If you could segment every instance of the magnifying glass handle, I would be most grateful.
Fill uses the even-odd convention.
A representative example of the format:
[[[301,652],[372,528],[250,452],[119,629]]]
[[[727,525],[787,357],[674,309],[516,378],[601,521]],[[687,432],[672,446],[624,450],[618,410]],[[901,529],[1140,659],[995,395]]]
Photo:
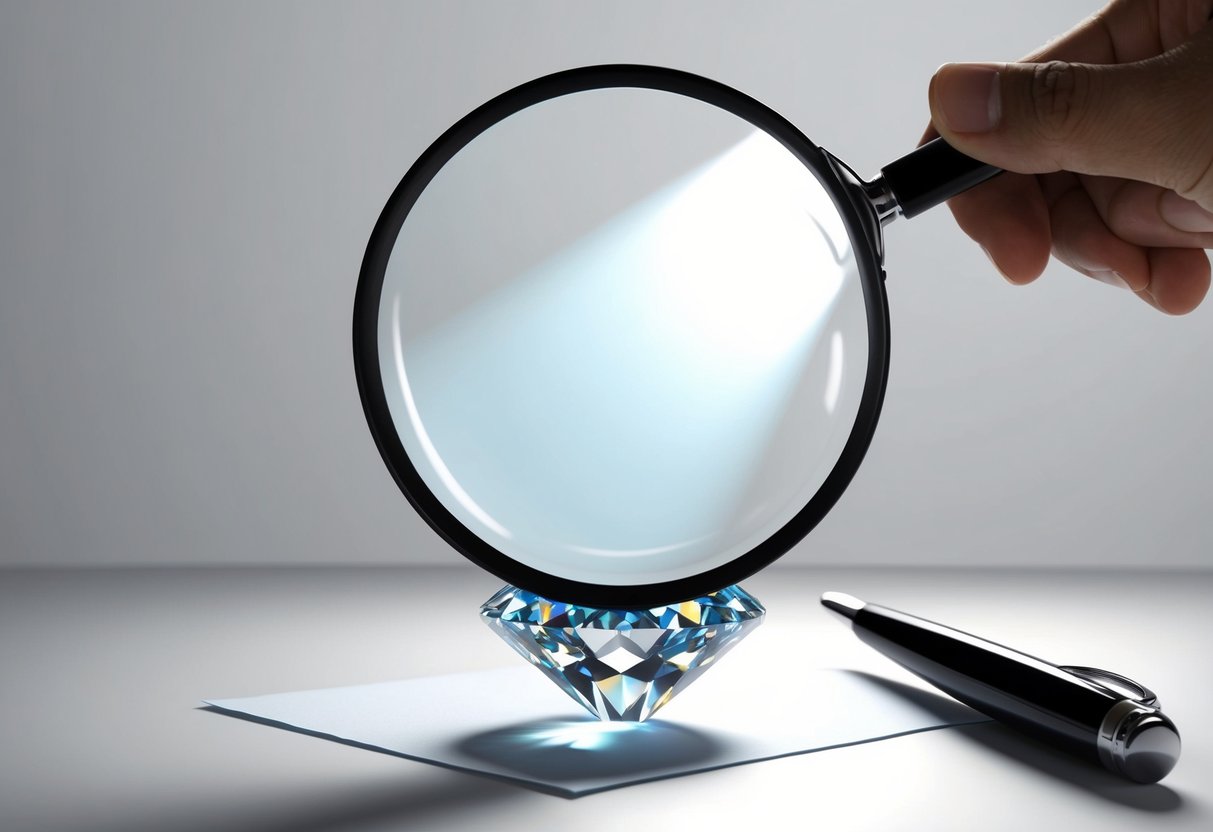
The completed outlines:
[[[949,145],[941,138],[937,138],[883,167],[879,178],[867,186],[869,195],[878,200],[883,197],[886,205],[877,207],[883,223],[898,215],[911,218],[1003,172],[1000,168],[983,163],[961,153]]]

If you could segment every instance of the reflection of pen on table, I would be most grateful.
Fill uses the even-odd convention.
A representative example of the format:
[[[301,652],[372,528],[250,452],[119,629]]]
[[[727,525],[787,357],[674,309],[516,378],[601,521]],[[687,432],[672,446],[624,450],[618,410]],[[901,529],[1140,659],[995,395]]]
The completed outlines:
[[[1159,709],[1156,696],[1147,689],[1119,675],[1091,668],[1058,666],[955,629],[857,599],[844,593],[826,592],[821,604],[850,620],[859,638],[902,666],[971,707],[1102,765],[1120,776],[1141,783],[1155,783],[1170,772],[1180,756],[1180,738],[1175,726]]]

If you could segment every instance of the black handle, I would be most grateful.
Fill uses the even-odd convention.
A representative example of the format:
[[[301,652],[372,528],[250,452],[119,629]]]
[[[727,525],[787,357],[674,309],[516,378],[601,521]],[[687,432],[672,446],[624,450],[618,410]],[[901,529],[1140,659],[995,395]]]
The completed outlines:
[[[999,174],[1002,170],[969,157],[954,149],[941,138],[936,138],[881,169],[882,177],[898,203],[901,215],[911,218]]]

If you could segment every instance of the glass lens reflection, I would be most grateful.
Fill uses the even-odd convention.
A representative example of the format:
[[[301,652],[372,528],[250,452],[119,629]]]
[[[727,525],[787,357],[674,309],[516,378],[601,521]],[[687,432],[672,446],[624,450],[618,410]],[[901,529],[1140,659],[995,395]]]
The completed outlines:
[[[411,460],[430,489],[463,524],[507,555],[551,574],[605,585],[673,580],[724,564],[754,547],[788,521],[815,493],[842,451],[857,410],[866,368],[866,319],[854,256],[841,219],[814,174],[778,142],[723,111],[682,97],[645,90],[613,90],[565,97],[524,110],[471,142],[430,184],[403,227],[387,269],[380,314],[380,360],[393,421]],[[589,123],[599,137],[584,154],[569,150]],[[668,162],[642,174],[636,171],[637,152]],[[688,170],[686,147],[694,145],[701,160]]]

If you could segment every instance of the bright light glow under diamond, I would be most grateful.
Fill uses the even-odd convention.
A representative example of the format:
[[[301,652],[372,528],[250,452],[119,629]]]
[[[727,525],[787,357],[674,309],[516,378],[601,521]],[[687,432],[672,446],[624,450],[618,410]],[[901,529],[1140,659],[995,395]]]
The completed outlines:
[[[759,602],[736,585],[702,597],[667,606],[640,610],[607,610],[562,603],[507,585],[481,606],[481,617],[513,648],[542,671],[576,701],[602,720],[642,721],[653,715],[761,622],[766,611]]]

